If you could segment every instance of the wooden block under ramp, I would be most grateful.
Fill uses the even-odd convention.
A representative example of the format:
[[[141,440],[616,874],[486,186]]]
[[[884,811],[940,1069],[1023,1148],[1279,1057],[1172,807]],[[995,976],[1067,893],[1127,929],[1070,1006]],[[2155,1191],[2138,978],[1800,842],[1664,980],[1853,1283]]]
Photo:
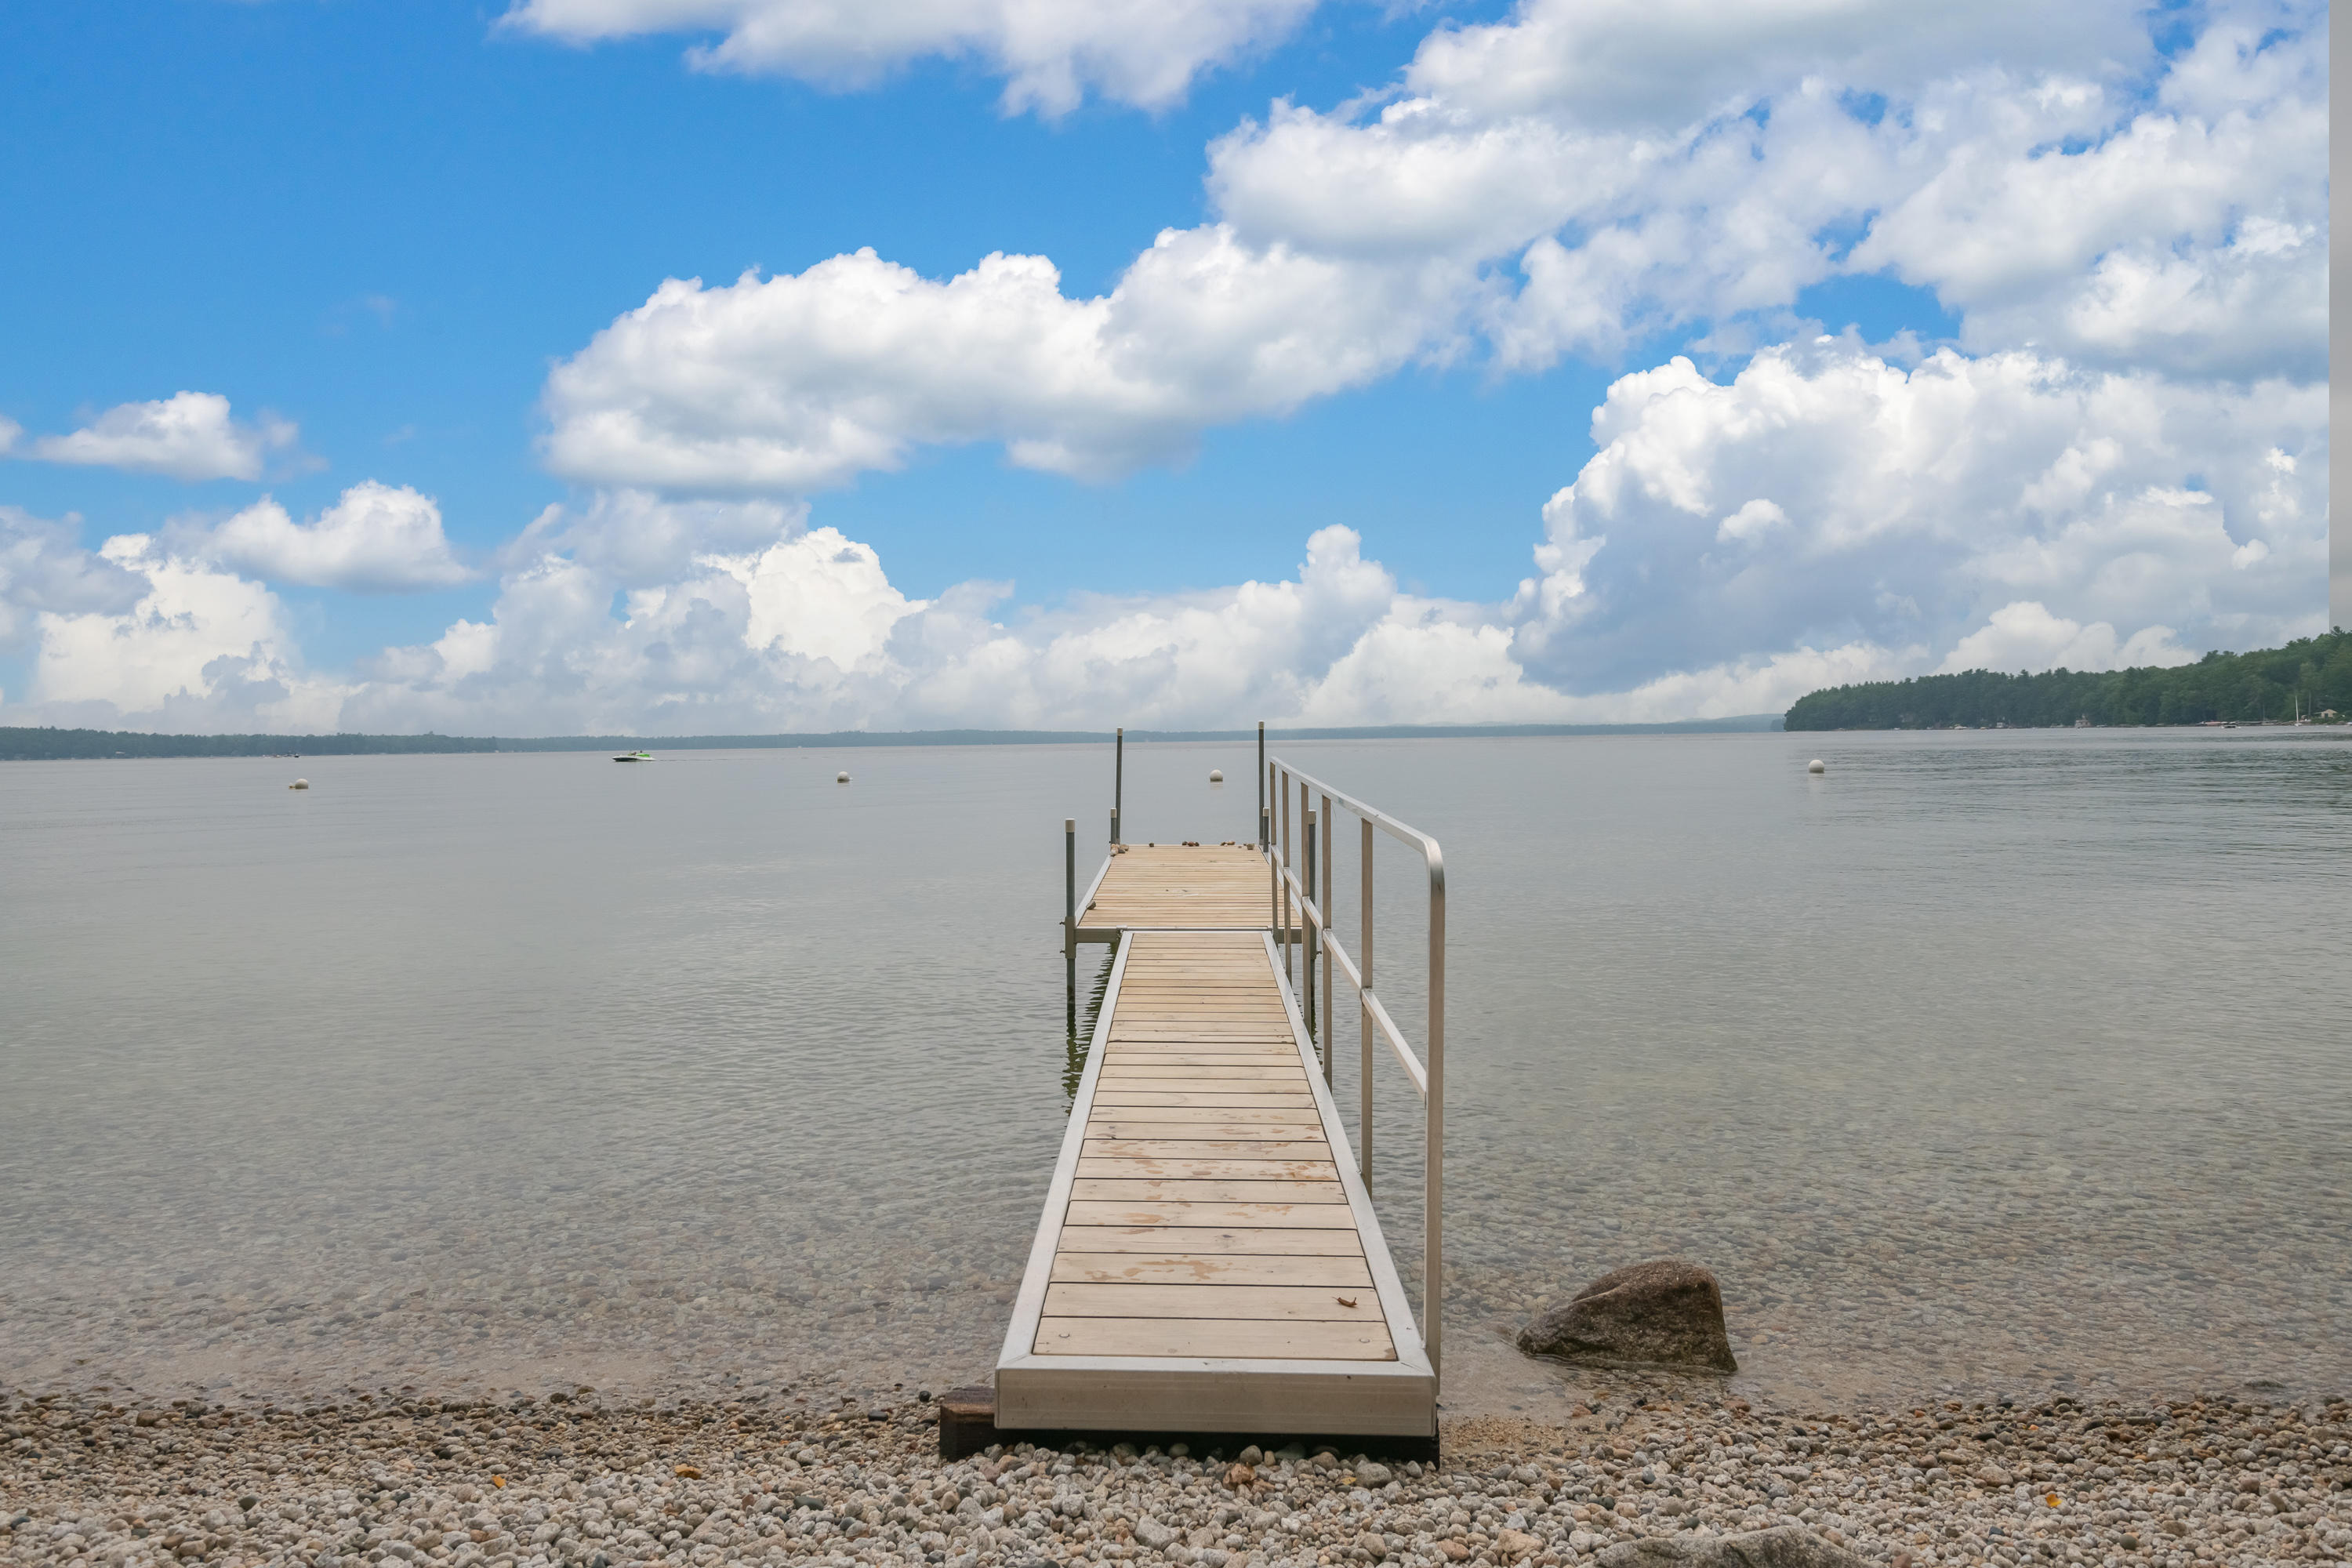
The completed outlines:
[[[1001,1441],[994,1424],[995,1391],[992,1385],[975,1385],[950,1390],[937,1400],[940,1426],[939,1450],[942,1462],[962,1458]]]

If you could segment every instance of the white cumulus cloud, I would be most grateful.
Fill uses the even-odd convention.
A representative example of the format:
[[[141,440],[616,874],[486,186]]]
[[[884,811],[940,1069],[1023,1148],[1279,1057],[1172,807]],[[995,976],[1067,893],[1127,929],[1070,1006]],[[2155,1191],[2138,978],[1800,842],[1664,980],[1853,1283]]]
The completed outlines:
[[[42,611],[121,613],[136,602],[143,591],[142,579],[114,562],[80,548],[76,520],[44,520],[14,506],[0,505],[0,650],[14,651],[25,644]]]
[[[98,558],[138,581],[137,599],[122,608],[46,609],[39,611],[32,695],[37,710],[49,721],[118,727],[129,721],[167,731],[211,730],[310,731],[331,728],[345,692],[338,684],[308,677],[280,603],[262,585],[172,553],[151,535],[119,535],[104,542]]]
[[[689,50],[689,61],[702,69],[787,75],[834,88],[867,86],[898,68],[928,56],[969,58],[1005,79],[1004,108],[1061,115],[1076,108],[1089,89],[1128,103],[1157,109],[1176,102],[1201,72],[1282,39],[1314,8],[1315,0],[519,0],[504,19],[509,26],[578,44],[659,34],[717,35]]]
[[[1044,258],[992,256],[970,271],[939,283],[864,251],[774,279],[748,274],[725,288],[672,279],[549,375],[546,462],[562,476],[607,487],[803,493],[901,463],[915,445],[1002,441],[1014,464],[1059,473],[1104,477],[1183,455],[1202,428],[1252,415],[1283,414],[1307,399],[1373,380],[1428,347],[1428,313],[1450,308],[1444,279],[1406,272],[1367,277],[1280,247],[1255,248],[1217,227],[1164,233],[1108,296],[1078,300],[1062,294],[1058,273]]]
[[[259,479],[269,455],[292,447],[299,433],[293,424],[266,414],[250,425],[233,418],[229,399],[219,395],[184,391],[165,399],[117,405],[74,432],[35,438],[27,449],[28,456],[46,461],[159,474],[190,482],[222,479]]]
[[[1845,339],[1761,352],[1727,383],[1709,380],[1686,358],[1619,379],[1593,419],[1600,451],[1548,506],[1538,568],[1517,597],[1518,651],[1533,673],[1571,691],[1622,690],[1658,678],[1662,665],[1703,668],[1795,647],[1923,647],[1937,658],[1988,627],[2002,647],[2022,636],[2021,602],[2075,627],[2042,656],[2094,661],[2175,645],[2251,647],[2318,630],[2326,531],[2326,388],[2273,381],[2242,388],[2185,386],[2154,374],[2085,370],[2024,351],[1974,359],[1947,349],[1906,368]]]
[[[2113,0],[2091,0],[2055,10],[2034,0],[1750,0],[1731,7],[1700,0],[1523,0],[1508,19],[1493,25],[1439,28],[1423,43],[1404,76],[1410,90],[1444,100],[1487,118],[1547,114],[1602,125],[1674,130],[1717,113],[1736,113],[1808,78],[1828,78],[1867,90],[1900,91],[1950,71],[1956,63],[2022,57],[2043,69],[2099,73],[2144,60],[2151,52],[2139,6]]]
[[[244,573],[275,581],[368,593],[404,592],[454,586],[475,575],[450,551],[436,502],[413,489],[368,480],[345,490],[335,504],[308,523],[298,523],[269,496],[236,513],[190,544]]]
[[[2082,623],[2056,616],[2037,601],[2017,601],[1991,613],[1985,626],[1960,640],[1940,664],[1940,671],[2073,669],[2094,671],[2150,666],[2173,666],[2192,662],[2197,656],[2175,643],[2169,626],[2147,626],[2126,640],[2119,639],[2115,627],[2105,622]]]

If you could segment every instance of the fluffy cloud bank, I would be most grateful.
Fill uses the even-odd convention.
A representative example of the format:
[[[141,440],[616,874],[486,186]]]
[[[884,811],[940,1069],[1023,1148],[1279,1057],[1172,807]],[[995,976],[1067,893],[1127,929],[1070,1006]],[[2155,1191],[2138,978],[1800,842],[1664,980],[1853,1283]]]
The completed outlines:
[[[128,721],[167,731],[235,730],[301,731],[331,729],[346,691],[337,684],[307,677],[279,601],[264,586],[173,554],[150,535],[116,535],[93,555],[43,537],[44,526],[20,513],[0,512],[0,561],[8,564],[0,596],[30,612],[35,708],[30,719],[11,713],[10,721],[115,727]],[[46,559],[47,584],[15,575],[16,559],[26,551]]]
[[[270,454],[292,448],[299,433],[295,425],[265,414],[255,425],[235,420],[228,398],[218,395],[183,391],[167,399],[121,405],[100,415],[88,426],[67,434],[37,437],[25,455],[45,461],[158,474],[190,482],[222,479],[259,479]],[[0,453],[9,450],[19,434],[16,426],[0,429]]]
[[[1619,379],[1593,419],[1598,453],[1546,507],[1539,575],[1521,586],[1517,650],[1534,673],[1574,689],[1608,690],[1654,676],[1663,649],[1701,666],[1780,647],[2004,647],[1966,641],[1984,626],[2019,627],[2017,605],[2106,627],[2106,642],[2060,640],[2043,660],[2097,668],[2126,656],[2113,629],[2168,628],[2132,655],[2170,648],[2173,633],[2200,646],[2252,646],[2315,630],[2326,543],[2326,387],[2277,380],[2242,388],[2186,386],[2159,375],[2085,370],[2024,351],[1974,359],[1945,349],[1907,368],[1846,339],[1762,352],[1728,383],[1710,382],[1686,358]]]
[[[579,44],[669,32],[717,34],[718,42],[695,46],[688,58],[702,69],[789,75],[830,87],[861,87],[915,59],[933,56],[971,58],[1005,79],[1004,108],[1061,115],[1076,107],[1088,89],[1130,104],[1160,108],[1181,98],[1197,73],[1286,37],[1315,5],[1312,0],[520,0],[505,18],[508,26]]]
[[[2280,381],[2235,389],[2186,387],[2156,375],[2086,370],[2024,352],[1975,359],[1948,349],[1906,364],[1846,337],[1760,353],[1733,378],[1711,381],[1685,358],[1620,378],[1593,418],[1598,454],[1544,507],[1533,572],[1508,598],[1482,605],[1412,595],[1340,525],[1315,531],[1296,577],[1182,595],[1078,599],[1046,613],[1003,614],[1004,584],[966,584],[929,601],[906,597],[873,550],[778,501],[671,500],[635,491],[549,510],[509,550],[493,611],[424,644],[384,650],[341,683],[309,678],[261,586],[137,538],[110,542],[103,559],[148,584],[138,605],[42,615],[34,710],[111,700],[124,721],[196,723],[205,712],[331,712],[341,729],[664,733],[976,725],[1233,727],[1256,716],[1318,723],[1654,720],[1773,710],[1819,685],[1946,668],[2177,661],[2189,647],[2263,642],[2318,629],[2314,584],[2326,557],[2325,390]]]
[[[1001,442],[1014,464],[1096,478],[1181,456],[1205,427],[1288,410],[1412,364],[1482,356],[1501,373],[1539,372],[1570,354],[1609,357],[1659,331],[1709,326],[1719,347],[1774,341],[1808,287],[1844,276],[1887,275],[1934,291],[1979,354],[2018,349],[2203,382],[2325,376],[2326,16],[2307,7],[2219,12],[2189,47],[2158,60],[2141,16],[2128,7],[1904,6],[1790,0],[1696,32],[1682,6],[1529,0],[1509,22],[1433,33],[1391,94],[1325,113],[1284,103],[1209,149],[1210,224],[1163,232],[1107,295],[1072,298],[1046,258],[995,255],[948,280],[929,280],[867,251],[719,288],[673,279],[550,375],[545,455],[557,473],[600,485],[802,494],[901,462],[920,445]]]

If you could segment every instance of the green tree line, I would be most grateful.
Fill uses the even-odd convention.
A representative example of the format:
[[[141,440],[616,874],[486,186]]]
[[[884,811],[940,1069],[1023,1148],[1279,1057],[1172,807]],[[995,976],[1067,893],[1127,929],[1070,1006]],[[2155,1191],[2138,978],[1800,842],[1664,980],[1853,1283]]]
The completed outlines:
[[[2274,648],[2240,653],[2211,652],[2192,664],[2095,673],[2055,669],[2041,674],[2007,674],[1985,670],[1844,686],[1811,692],[1796,702],[1784,718],[1788,731],[2010,726],[2021,727],[2071,726],[2083,718],[2096,725],[2179,725],[2217,721],[2256,721],[2294,718],[2299,704],[2305,718],[2328,710],[2352,717],[2352,633],[2340,629]]]
[[[84,759],[123,757],[244,757],[289,754],[327,755],[488,752],[512,748],[492,738],[449,737],[436,734],[400,735],[166,734],[39,727],[0,727],[0,761]]]

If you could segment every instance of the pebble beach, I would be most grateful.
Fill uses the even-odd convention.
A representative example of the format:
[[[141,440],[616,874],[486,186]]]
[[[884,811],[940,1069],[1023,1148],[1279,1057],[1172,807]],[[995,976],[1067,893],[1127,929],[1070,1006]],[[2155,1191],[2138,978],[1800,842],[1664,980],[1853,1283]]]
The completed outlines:
[[[936,1411],[922,1390],[882,1400],[802,1395],[671,1404],[607,1402],[591,1389],[488,1401],[383,1394],[302,1406],[153,1401],[110,1391],[6,1398],[0,1477],[0,1562],[26,1568],[651,1568],[791,1563],[961,1568],[1131,1563],[1203,1568],[1335,1568],[1340,1564],[1543,1568],[1593,1561],[1622,1542],[1800,1525],[1871,1562],[1916,1568],[1933,1563],[2256,1564],[2341,1561],[2352,1552],[2352,1406],[2341,1398],[2289,1405],[2218,1398],[2147,1405],[1959,1405],[1808,1416],[1670,1399],[1591,1408],[1564,1425],[1486,1415],[1446,1424],[1440,1463],[1385,1462],[1332,1449],[1045,1448],[1013,1442],[950,1464],[938,1460]]]

